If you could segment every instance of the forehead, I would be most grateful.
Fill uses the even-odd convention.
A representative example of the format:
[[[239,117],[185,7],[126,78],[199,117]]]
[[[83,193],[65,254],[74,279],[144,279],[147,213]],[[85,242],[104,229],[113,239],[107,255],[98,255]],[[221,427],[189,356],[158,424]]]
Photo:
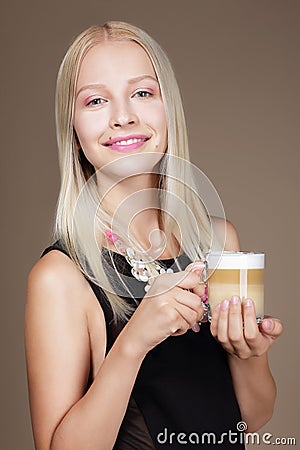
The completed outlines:
[[[149,57],[144,49],[138,44],[132,41],[108,41],[96,45],[89,50],[83,59],[80,68],[77,83],[78,88],[87,83],[105,83],[133,78],[142,75],[150,75],[157,78],[153,67]]]

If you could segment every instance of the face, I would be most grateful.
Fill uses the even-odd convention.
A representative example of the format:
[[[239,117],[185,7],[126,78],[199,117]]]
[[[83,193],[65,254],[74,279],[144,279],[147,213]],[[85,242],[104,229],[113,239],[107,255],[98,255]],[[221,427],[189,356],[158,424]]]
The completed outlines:
[[[130,161],[129,155],[134,155],[142,153],[146,155],[155,152],[160,159],[165,151],[167,144],[167,131],[166,116],[158,82],[150,60],[145,51],[136,43],[129,41],[119,41],[102,43],[93,47],[84,58],[81,65],[77,84],[75,105],[74,126],[80,145],[86,157],[96,169],[100,169],[106,164],[119,159]],[[131,158],[136,161],[144,158]],[[141,170],[145,170],[144,166]]]

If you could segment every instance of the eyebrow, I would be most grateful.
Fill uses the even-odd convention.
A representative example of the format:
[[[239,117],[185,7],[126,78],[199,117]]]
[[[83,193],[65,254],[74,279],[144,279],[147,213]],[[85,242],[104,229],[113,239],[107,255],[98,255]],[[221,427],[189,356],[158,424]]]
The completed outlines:
[[[140,75],[142,76],[135,77],[128,80],[128,84],[132,84],[136,83],[145,79],[150,79],[155,82],[158,83],[157,79],[154,77],[150,75]],[[82,91],[90,89],[101,88],[107,88],[107,86],[103,84],[100,84],[97,83],[93,84],[89,84],[84,86],[80,88],[76,95],[76,99]]]

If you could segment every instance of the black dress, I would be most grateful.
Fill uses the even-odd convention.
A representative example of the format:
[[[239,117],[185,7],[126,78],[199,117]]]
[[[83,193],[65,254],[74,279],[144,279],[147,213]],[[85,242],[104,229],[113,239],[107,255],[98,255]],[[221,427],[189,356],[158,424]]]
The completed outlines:
[[[221,449],[244,449],[243,436],[238,430],[237,426],[242,419],[234,391],[226,353],[222,347],[213,337],[210,332],[209,324],[202,324],[200,332],[196,333],[191,330],[180,336],[170,337],[148,352],[141,365],[115,445],[113,450],[193,449],[197,448],[206,449],[212,448]],[[112,323],[112,312],[107,299],[102,289],[88,280],[103,310],[106,322],[107,342],[107,354],[125,323]],[[102,257],[108,262],[111,256],[116,266],[121,273],[131,276],[130,268],[123,255],[103,249]],[[68,254],[58,241],[43,251],[42,256],[52,250],[58,250]],[[191,261],[183,254],[177,258],[181,266],[185,267]],[[161,261],[165,266],[174,268],[174,258]]]

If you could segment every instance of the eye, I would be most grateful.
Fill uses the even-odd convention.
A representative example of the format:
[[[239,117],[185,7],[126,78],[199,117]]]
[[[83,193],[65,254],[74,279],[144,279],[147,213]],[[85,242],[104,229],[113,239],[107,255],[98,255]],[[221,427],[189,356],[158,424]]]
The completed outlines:
[[[96,106],[104,103],[105,101],[104,99],[100,98],[96,98],[91,100],[87,103],[87,106]]]
[[[137,92],[133,95],[141,98],[144,98],[149,97],[153,95],[151,92],[145,90],[141,90]]]

